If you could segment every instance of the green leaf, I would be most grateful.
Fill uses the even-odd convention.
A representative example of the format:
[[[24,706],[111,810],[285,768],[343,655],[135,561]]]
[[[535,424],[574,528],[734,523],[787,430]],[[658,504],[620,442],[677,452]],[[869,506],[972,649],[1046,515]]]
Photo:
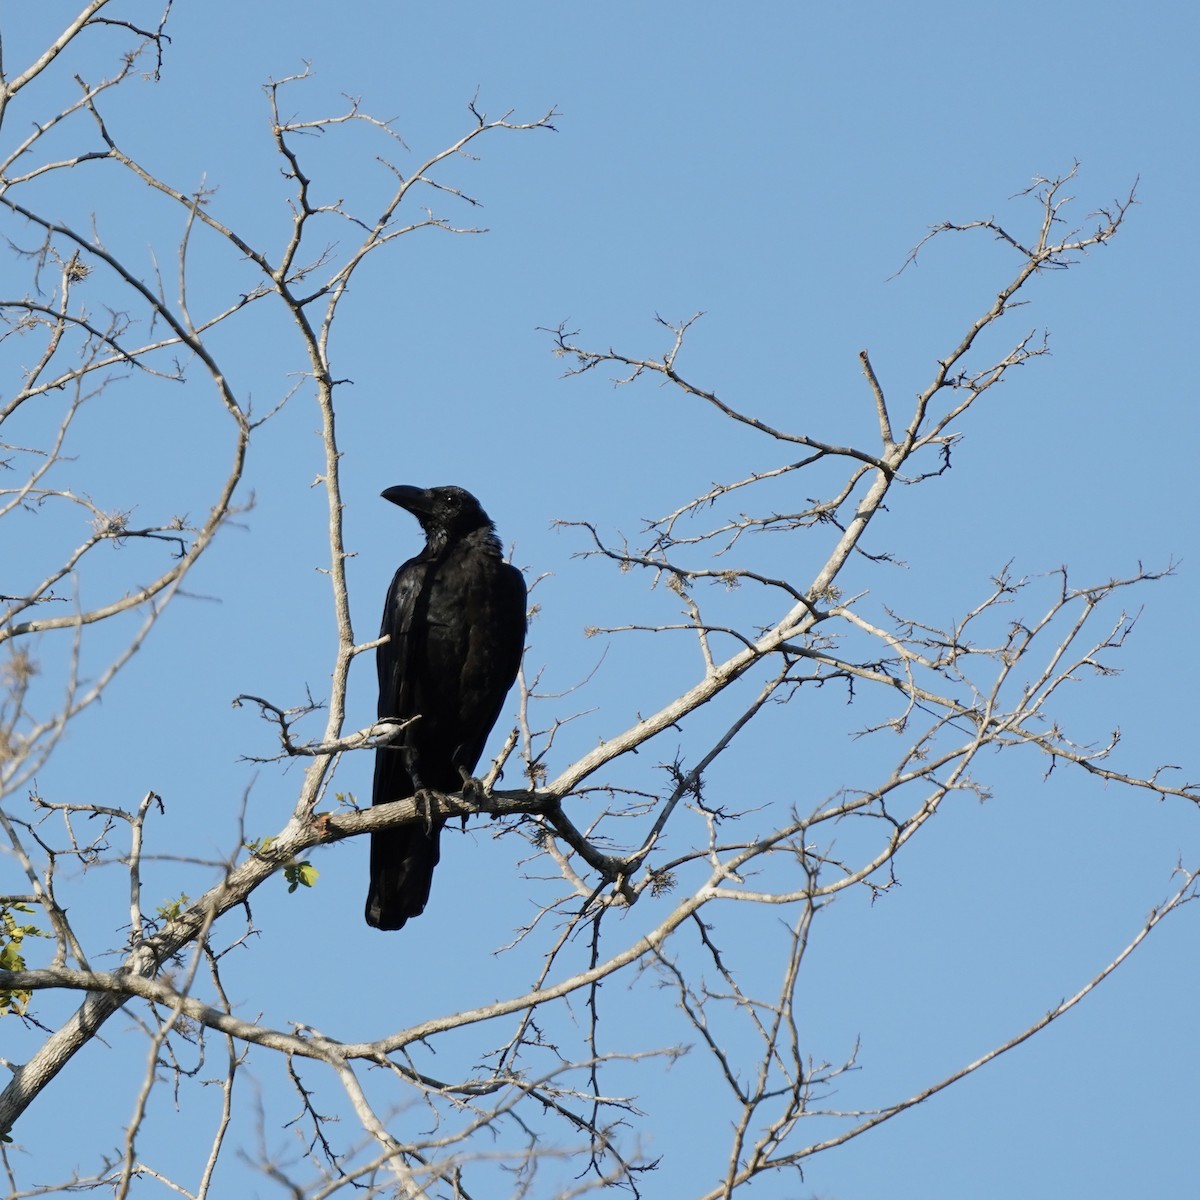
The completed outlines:
[[[21,951],[22,943],[26,937],[47,937],[51,935],[32,924],[19,924],[13,913],[29,913],[33,911],[27,904],[15,903],[10,906],[0,906],[0,970],[19,971],[26,969],[26,961]],[[23,989],[0,989],[0,1016],[10,1014],[23,1015],[26,1011],[33,992]]]
[[[308,862],[291,862],[284,867],[284,876],[289,885],[288,889],[289,893],[294,892],[300,886],[309,888],[313,887],[319,875],[318,870]]]
[[[163,921],[169,921],[177,919],[181,914],[183,910],[190,902],[190,898],[186,893],[182,893],[179,897],[156,908],[156,912]]]

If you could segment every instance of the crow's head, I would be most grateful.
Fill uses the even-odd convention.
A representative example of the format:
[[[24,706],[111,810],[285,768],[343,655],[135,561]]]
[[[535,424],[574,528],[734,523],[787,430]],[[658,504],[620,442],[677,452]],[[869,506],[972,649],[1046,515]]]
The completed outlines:
[[[492,523],[474,496],[461,487],[451,485],[428,488],[399,485],[388,488],[380,494],[383,498],[405,509],[417,518],[428,538],[459,537],[478,529],[492,529]]]

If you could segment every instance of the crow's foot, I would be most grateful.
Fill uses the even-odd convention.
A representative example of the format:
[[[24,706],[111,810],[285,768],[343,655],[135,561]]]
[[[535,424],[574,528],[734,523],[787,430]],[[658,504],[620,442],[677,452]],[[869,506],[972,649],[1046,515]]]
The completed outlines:
[[[427,835],[431,835],[433,828],[433,794],[425,788],[419,788],[413,795],[423,822],[424,829]]]
[[[465,768],[460,765],[458,768],[462,784],[461,790],[464,800],[474,804],[480,802],[486,794],[483,782],[476,778]],[[463,828],[466,828],[468,814],[463,814],[462,819]]]

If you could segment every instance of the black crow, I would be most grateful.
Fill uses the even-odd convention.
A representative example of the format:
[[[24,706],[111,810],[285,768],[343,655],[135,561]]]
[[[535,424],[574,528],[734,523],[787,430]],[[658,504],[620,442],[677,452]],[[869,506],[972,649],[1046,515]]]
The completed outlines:
[[[414,796],[426,789],[450,794],[471,786],[472,775],[520,665],[526,630],[526,587],[520,571],[504,561],[494,526],[474,496],[456,485],[430,488],[395,486],[381,495],[418,518],[427,540],[423,550],[399,568],[389,589],[380,632],[390,639],[377,650],[380,719],[413,720],[398,742],[376,751],[372,804],[380,804]],[[374,833],[371,838],[370,885],[365,914],[368,925],[387,930],[398,929],[425,909],[438,856],[442,819],[432,819]]]

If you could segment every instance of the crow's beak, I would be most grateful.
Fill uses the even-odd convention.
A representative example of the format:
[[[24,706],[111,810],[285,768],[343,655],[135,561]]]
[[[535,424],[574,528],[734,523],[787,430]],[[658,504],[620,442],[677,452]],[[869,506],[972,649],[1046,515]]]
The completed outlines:
[[[380,494],[383,498],[403,508],[416,516],[428,513],[429,509],[428,492],[424,489],[406,485],[397,485],[386,489]]]

